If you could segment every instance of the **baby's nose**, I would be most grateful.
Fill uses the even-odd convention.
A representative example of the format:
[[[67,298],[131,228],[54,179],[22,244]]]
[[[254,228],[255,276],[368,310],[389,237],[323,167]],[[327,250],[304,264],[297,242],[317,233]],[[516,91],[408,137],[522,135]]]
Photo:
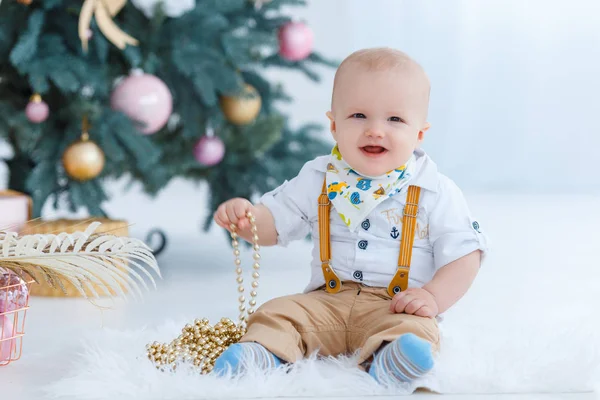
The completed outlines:
[[[384,133],[383,129],[378,128],[373,126],[374,127],[369,127],[365,132],[366,136],[374,138],[383,138],[385,134]]]

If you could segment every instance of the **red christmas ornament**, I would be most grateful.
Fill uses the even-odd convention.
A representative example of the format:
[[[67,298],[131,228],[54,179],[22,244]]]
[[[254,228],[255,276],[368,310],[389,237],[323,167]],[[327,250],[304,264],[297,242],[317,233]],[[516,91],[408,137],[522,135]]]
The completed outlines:
[[[313,46],[314,35],[310,28],[300,22],[289,22],[280,28],[279,35],[280,55],[285,59],[292,61],[296,61],[303,60],[311,54]]]

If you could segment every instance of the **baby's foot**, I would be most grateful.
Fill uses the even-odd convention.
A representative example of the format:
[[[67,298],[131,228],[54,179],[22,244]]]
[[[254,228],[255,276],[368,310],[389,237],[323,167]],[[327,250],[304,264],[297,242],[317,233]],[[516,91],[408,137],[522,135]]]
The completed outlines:
[[[275,368],[282,364],[281,360],[263,346],[257,343],[251,342],[246,342],[242,343],[236,343],[229,346],[215,361],[213,372],[219,375],[225,374],[227,370],[231,370],[233,375],[244,374],[245,364],[256,366],[264,370]]]
[[[427,374],[433,367],[434,362],[431,347],[431,343],[411,333],[406,333],[387,345],[376,354],[369,370],[369,374],[379,382],[386,381],[410,382]]]

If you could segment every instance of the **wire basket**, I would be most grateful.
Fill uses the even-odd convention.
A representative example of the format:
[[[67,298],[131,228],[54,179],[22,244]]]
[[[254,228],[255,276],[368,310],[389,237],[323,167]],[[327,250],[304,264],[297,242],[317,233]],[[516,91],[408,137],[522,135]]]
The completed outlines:
[[[5,366],[17,360],[21,357],[23,341],[26,313],[28,309],[29,296],[31,284],[34,280],[24,281],[17,276],[9,272],[4,272],[0,268],[0,366]]]

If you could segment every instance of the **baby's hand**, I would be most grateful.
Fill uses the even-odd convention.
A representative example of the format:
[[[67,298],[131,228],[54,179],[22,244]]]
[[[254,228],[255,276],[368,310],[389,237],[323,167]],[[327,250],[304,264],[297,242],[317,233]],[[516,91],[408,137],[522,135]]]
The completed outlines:
[[[254,207],[251,202],[243,198],[234,198],[223,203],[219,206],[214,215],[215,222],[220,226],[231,232],[231,224],[236,225],[239,230],[245,230],[250,228],[250,223],[245,214],[249,211],[256,215]]]
[[[408,288],[408,289],[395,295],[392,300],[390,306],[390,311],[396,313],[402,313],[411,314],[424,317],[434,318],[438,313],[439,309],[434,296],[426,290],[421,288]]]

